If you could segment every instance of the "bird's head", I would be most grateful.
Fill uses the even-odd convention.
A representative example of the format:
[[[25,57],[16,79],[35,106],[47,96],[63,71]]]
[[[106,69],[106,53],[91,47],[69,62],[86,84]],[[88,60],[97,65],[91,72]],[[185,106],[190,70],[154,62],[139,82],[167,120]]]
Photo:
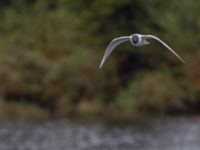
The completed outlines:
[[[136,46],[141,46],[149,44],[149,42],[142,36],[144,35],[138,34],[134,34],[130,36],[130,40],[133,45]]]

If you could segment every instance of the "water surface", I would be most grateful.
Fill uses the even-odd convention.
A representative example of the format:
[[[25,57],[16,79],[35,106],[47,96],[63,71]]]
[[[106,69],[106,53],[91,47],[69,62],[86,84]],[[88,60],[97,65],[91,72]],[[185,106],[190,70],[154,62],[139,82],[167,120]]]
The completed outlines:
[[[154,121],[146,123],[141,123],[125,125],[115,125],[110,126],[99,122],[97,123],[83,123],[72,121],[59,121],[43,123],[39,124],[15,123],[5,123],[0,125],[0,150],[200,150],[200,119],[179,118],[180,119],[169,119],[161,121]]]

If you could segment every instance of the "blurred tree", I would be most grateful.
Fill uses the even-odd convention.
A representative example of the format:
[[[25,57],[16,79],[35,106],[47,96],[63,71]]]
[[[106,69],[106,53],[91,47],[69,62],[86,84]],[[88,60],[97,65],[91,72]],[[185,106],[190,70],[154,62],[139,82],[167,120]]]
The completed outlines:
[[[199,92],[198,77],[198,65],[192,65],[198,63],[197,58],[193,64],[190,58],[186,69],[182,69],[176,58],[166,54],[167,52],[153,46],[149,47],[134,49],[130,44],[119,46],[118,49],[103,69],[98,71],[98,66],[106,46],[113,38],[138,32],[146,34],[154,34],[169,42],[175,49],[179,49],[185,52],[185,57],[189,55],[193,56],[198,51],[200,38],[198,33],[200,24],[198,9],[200,2],[196,1],[183,0],[181,3],[173,0],[166,1],[154,0],[126,0],[122,1],[108,0],[81,0],[77,1],[71,0],[0,0],[0,15],[1,19],[0,28],[0,81],[1,85],[0,90],[0,95],[5,102],[10,101],[18,102],[22,101],[31,105],[34,103],[41,106],[52,114],[63,116],[76,112],[94,112],[105,111],[104,106],[111,106],[106,109],[113,109],[111,104],[120,105],[121,111],[127,110],[131,112],[137,112],[139,107],[147,110],[150,106],[158,112],[171,110],[172,107],[178,110],[185,110],[185,106],[189,98],[191,103],[196,104],[197,96]],[[194,87],[193,92],[187,88],[190,84]],[[171,89],[176,92],[172,93],[166,90]],[[98,111],[89,108],[92,107],[98,109]],[[140,80],[136,75],[141,74]]]

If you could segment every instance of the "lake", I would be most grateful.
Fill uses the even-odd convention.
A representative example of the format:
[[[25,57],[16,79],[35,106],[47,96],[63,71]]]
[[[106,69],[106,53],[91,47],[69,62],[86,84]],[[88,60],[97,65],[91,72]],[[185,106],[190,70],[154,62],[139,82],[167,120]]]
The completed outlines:
[[[200,150],[200,118],[172,118],[174,119],[169,119],[127,124],[119,125],[109,125],[102,122],[91,123],[81,123],[77,121],[52,121],[50,122],[33,124],[29,123],[2,123],[0,126],[0,150]]]

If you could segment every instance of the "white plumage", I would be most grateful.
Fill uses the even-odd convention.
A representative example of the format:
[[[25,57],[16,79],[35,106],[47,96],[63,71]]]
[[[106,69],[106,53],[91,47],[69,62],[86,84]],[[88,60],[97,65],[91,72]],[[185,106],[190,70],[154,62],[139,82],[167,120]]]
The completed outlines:
[[[126,41],[130,41],[133,46],[138,47],[149,44],[151,44],[146,40],[150,39],[154,39],[161,43],[163,45],[167,48],[177,57],[184,63],[186,62],[176,53],[176,52],[160,39],[158,37],[151,35],[134,34],[130,35],[132,36],[124,36],[113,39],[107,47],[102,60],[100,65],[99,68],[101,68],[103,64],[104,64],[108,57],[112,52],[116,46]]]

